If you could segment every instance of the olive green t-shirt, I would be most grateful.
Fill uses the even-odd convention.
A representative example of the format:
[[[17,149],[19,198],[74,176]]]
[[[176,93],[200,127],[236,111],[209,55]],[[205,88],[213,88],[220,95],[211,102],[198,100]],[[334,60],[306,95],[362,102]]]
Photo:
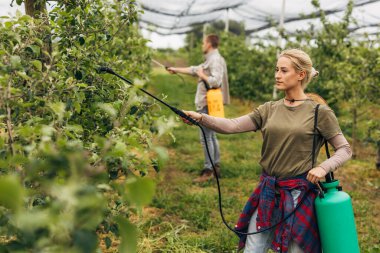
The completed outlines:
[[[312,166],[312,154],[314,115],[317,103],[311,100],[307,100],[298,106],[290,107],[285,105],[283,99],[280,100],[267,102],[257,108],[249,115],[254,123],[261,132],[263,137],[263,141],[260,164],[267,174],[280,178],[284,178],[293,177],[304,173],[310,170]],[[319,153],[320,148],[323,144],[323,138],[327,140],[335,136],[341,132],[337,119],[333,111],[328,106],[320,105],[318,115],[318,129],[321,134],[317,139],[317,147],[316,152]]]

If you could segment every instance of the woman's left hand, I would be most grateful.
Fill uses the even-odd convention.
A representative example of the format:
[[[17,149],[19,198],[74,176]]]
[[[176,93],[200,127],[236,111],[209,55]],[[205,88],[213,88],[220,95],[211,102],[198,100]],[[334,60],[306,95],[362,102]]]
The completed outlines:
[[[193,119],[198,122],[201,120],[202,116],[203,115],[197,112],[191,111],[183,111],[185,114]],[[189,125],[191,125],[193,124],[184,118],[181,118],[183,122]]]
[[[306,179],[311,182],[315,184],[319,181],[324,179],[324,178],[327,173],[322,167],[315,167],[309,171]]]

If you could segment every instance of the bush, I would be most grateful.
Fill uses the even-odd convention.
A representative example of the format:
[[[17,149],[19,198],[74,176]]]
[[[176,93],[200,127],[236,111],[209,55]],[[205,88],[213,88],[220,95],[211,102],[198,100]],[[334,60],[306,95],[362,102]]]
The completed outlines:
[[[139,177],[148,173],[156,148],[150,143],[154,135],[150,130],[154,128],[157,117],[147,111],[153,104],[136,94],[136,89],[110,76],[100,76],[96,70],[100,65],[111,65],[117,71],[132,78],[146,79],[150,66],[150,51],[146,46],[146,40],[141,37],[134,26],[138,12],[134,3],[129,1],[116,1],[104,3],[100,0],[90,1],[81,0],[74,3],[67,1],[59,1],[54,9],[47,15],[43,13],[37,18],[19,15],[16,19],[4,19],[0,26],[0,119],[0,153],[1,185],[0,204],[2,251],[65,252],[95,252],[99,245],[97,233],[106,233],[106,247],[110,246],[108,235],[121,236],[120,252],[133,252],[136,248],[136,230],[126,219],[134,208],[138,209],[150,202],[154,192],[154,184],[151,179]],[[165,153],[160,151],[160,155],[154,165],[160,164]]]

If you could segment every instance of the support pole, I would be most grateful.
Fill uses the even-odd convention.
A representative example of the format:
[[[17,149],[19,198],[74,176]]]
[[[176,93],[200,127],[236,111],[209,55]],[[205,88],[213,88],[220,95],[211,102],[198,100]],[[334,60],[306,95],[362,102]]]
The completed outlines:
[[[207,31],[208,23],[204,23],[203,26],[203,39],[206,37],[207,33]]]
[[[279,56],[281,49],[280,51],[282,40],[282,36],[284,28],[284,24],[285,6],[285,0],[282,0],[282,7],[281,12],[279,25],[278,29],[279,33],[277,44],[278,49],[277,52],[277,57]],[[276,86],[274,86],[273,89],[273,99],[276,100],[278,96]]]
[[[227,7],[226,12],[225,27],[225,32],[228,33],[229,29],[229,10]]]

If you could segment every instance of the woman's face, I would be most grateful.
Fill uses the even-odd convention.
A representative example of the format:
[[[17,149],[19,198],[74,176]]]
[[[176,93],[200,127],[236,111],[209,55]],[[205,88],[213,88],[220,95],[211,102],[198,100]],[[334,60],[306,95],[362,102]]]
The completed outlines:
[[[279,90],[289,90],[301,85],[302,79],[305,78],[305,73],[304,71],[298,72],[296,72],[296,70],[293,66],[291,60],[286,57],[280,57],[277,62],[275,73],[276,84],[276,88]]]

